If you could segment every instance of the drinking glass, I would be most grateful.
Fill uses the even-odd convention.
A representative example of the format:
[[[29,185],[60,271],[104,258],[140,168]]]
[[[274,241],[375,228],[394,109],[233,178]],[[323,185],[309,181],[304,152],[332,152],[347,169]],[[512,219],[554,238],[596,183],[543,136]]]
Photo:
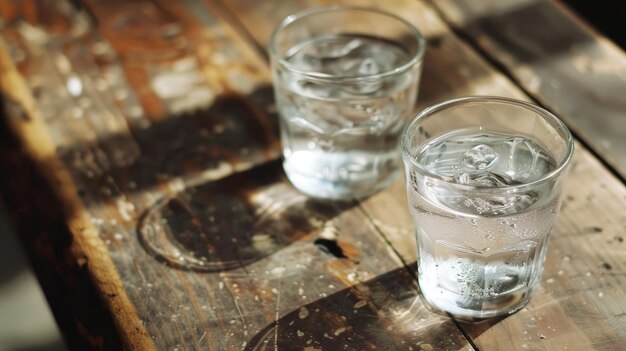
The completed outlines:
[[[574,150],[572,136],[564,124],[552,114],[537,106],[521,101],[498,97],[466,97],[444,102],[426,109],[415,117],[403,132],[401,148],[405,172],[409,207],[415,226],[418,245],[418,278],[422,297],[432,308],[465,319],[487,318],[515,312],[527,303],[540,280],[551,230],[560,205],[561,184]]]
[[[425,45],[425,41],[415,27],[397,16],[378,10],[363,8],[330,7],[310,10],[287,17],[274,31],[269,44],[276,101],[280,117],[280,129],[284,160],[283,167],[288,178],[295,187],[309,196],[328,199],[349,199],[365,197],[389,185],[399,173],[399,136],[415,105]]]

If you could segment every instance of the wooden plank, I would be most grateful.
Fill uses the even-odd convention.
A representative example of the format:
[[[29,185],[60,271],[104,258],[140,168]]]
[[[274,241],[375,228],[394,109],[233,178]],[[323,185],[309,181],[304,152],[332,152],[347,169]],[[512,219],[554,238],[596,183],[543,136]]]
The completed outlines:
[[[14,64],[26,59],[17,52],[18,58],[9,56],[10,49],[0,39],[0,86],[3,96],[3,105],[18,124],[3,120],[3,138],[2,163],[5,168],[2,173],[2,188],[7,200],[7,204],[39,277],[44,286],[47,298],[55,303],[52,307],[57,321],[61,325],[69,346],[78,349],[150,349],[151,341],[140,323],[107,253],[90,223],[90,218],[81,205],[70,175],[54,154],[56,148],[43,124],[33,121],[45,118]],[[32,4],[24,4],[23,8],[7,12],[7,4],[3,2],[2,13],[32,19]],[[6,134],[11,128],[18,135],[28,136],[24,141]],[[49,21],[58,13],[46,11],[50,17],[45,18]]]
[[[511,0],[495,2],[484,1],[446,0],[432,2],[455,28],[474,43],[490,58],[502,66],[525,91],[560,116],[581,139],[620,174],[622,179],[626,178],[626,114],[626,54],[603,36],[587,26],[582,20],[557,2],[544,0]]]
[[[626,202],[626,190],[621,182],[610,174],[585,148],[578,144],[574,164],[565,187],[565,203],[553,234],[541,287],[527,307],[513,316],[480,324],[463,324],[462,327],[479,349],[580,350],[611,350],[625,348],[623,289],[619,280],[625,263],[622,258],[623,232],[626,221],[622,210]],[[426,56],[419,104],[424,106],[438,100],[468,94],[489,94],[528,99],[517,87],[483,60],[470,48],[453,35],[433,9],[423,2],[403,1],[385,2],[385,9],[394,12],[415,24],[428,38],[430,44]],[[371,197],[361,204],[372,223],[389,241],[405,262],[415,265],[416,253],[412,222],[408,213],[403,181],[398,181],[392,188]],[[240,21],[263,47],[267,44],[265,34],[276,24],[284,13],[265,9],[272,9],[270,2],[254,3],[261,11],[253,11],[251,5],[243,0],[224,2]],[[357,2],[361,5],[377,5],[372,2]],[[322,2],[308,2],[305,6],[318,5]],[[289,10],[298,10],[292,5]]]
[[[288,185],[277,162],[267,162],[279,156],[266,65],[222,18],[214,6],[195,1],[171,2],[161,1],[107,2],[83,1],[97,18],[97,25],[65,1],[12,3],[2,3],[2,92],[7,99],[8,123],[31,163],[23,165],[20,157],[7,156],[15,167],[39,174],[27,185],[18,175],[0,178],[3,190],[10,194],[10,207],[36,216],[44,206],[31,206],[24,199],[46,188],[47,207],[66,209],[69,226],[59,217],[53,230],[27,235],[52,247],[29,250],[46,254],[37,266],[54,265],[42,273],[65,283],[59,288],[45,287],[54,306],[64,290],[76,289],[77,279],[94,288],[92,300],[83,300],[80,290],[70,294],[75,300],[101,302],[101,313],[87,321],[82,303],[62,315],[62,326],[77,332],[67,335],[91,338],[86,342],[71,340],[76,349],[254,349],[299,343],[310,350],[344,344],[349,349],[372,347],[372,342],[386,348],[466,349],[470,347],[451,321],[424,310],[415,298],[416,288],[401,263],[357,206],[311,202]],[[21,231],[35,230],[18,211]],[[84,274],[63,276],[63,268],[68,266]],[[108,315],[103,326],[84,324]],[[168,44],[160,40],[164,33],[175,42]],[[57,227],[66,227],[60,243]],[[210,90],[216,95],[207,103]],[[45,217],[52,221],[57,211]],[[46,286],[55,282],[45,278]]]

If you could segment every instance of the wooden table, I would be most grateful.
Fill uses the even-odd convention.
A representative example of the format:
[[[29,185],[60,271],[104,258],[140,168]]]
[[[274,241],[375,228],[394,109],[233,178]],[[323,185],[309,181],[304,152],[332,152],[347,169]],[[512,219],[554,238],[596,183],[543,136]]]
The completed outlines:
[[[56,317],[71,349],[271,350],[626,350],[626,210],[626,55],[557,2],[534,0],[340,1],[344,3],[383,7],[415,24],[429,40],[419,98],[419,108],[456,96],[492,94],[534,101],[562,117],[577,137],[576,152],[565,190],[564,203],[552,236],[541,287],[526,308],[507,318],[470,325],[431,313],[416,298],[416,249],[402,181],[364,201],[341,204],[315,202],[297,193],[286,181],[281,171],[277,119],[265,51],[271,30],[284,16],[310,6],[327,5],[326,1],[99,0],[0,1],[0,6],[0,83],[4,113],[0,142],[0,188]],[[189,262],[181,252],[216,255],[221,259]],[[179,240],[179,247],[167,246],[166,238]],[[146,239],[156,239],[159,245],[146,245]]]

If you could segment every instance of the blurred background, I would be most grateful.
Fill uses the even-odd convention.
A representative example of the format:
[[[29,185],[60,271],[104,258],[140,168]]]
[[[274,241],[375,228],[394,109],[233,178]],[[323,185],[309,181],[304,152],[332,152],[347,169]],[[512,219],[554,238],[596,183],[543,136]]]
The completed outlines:
[[[10,225],[5,206],[0,199],[0,351],[62,351],[66,349],[60,334],[41,289],[25,255],[17,234]]]
[[[620,2],[608,1],[571,0],[570,0],[562,0],[566,4],[600,32],[607,36],[624,50],[626,50],[626,32],[623,20],[626,10],[620,6]]]

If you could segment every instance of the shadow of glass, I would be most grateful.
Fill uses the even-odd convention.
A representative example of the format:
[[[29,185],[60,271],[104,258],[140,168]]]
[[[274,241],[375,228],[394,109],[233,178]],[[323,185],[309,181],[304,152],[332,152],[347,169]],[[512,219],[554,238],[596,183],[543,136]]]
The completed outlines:
[[[354,204],[348,203],[331,203],[310,199],[296,190],[285,180],[280,162],[271,162],[262,166],[215,181],[188,188],[170,197],[163,199],[147,210],[140,220],[138,230],[140,241],[149,252],[162,262],[179,269],[212,272],[224,271],[242,267],[268,256],[319,228],[319,223],[330,219]]]
[[[461,329],[474,340],[481,336],[482,334],[486,332],[492,327],[509,317],[511,315],[506,315],[487,319],[478,319],[470,321],[457,320],[458,325],[460,329]]]
[[[131,125],[129,131],[105,135],[94,141],[77,143],[57,148],[57,154],[69,168],[78,184],[84,201],[102,202],[103,194],[113,196],[119,193],[134,194],[165,184],[171,179],[182,178],[186,182],[195,184],[217,179],[239,171],[280,158],[277,117],[275,113],[268,112],[273,101],[272,86],[263,84],[249,94],[226,93],[217,97],[210,107],[155,119],[145,128]]]
[[[271,86],[264,86],[258,88],[249,95],[229,94],[221,96],[207,109],[202,109],[179,116],[173,116],[157,123],[144,130],[134,130],[133,133],[141,150],[141,157],[138,161],[136,169],[143,177],[135,180],[140,187],[148,175],[144,173],[146,168],[153,169],[156,176],[163,175],[167,177],[185,176],[205,172],[219,167],[221,162],[227,162],[233,165],[244,162],[279,159],[277,123],[274,116],[261,111],[260,107],[267,105],[269,101],[273,101]],[[154,185],[149,182],[146,186]]]
[[[466,345],[466,341],[456,328],[452,320],[429,312],[419,300],[417,287],[414,279],[404,267],[386,273],[366,282],[355,285],[292,311],[258,333],[247,344],[245,350],[306,349],[321,349],[325,350],[348,349],[360,350],[365,349],[406,350],[417,345],[417,349],[432,349],[437,350],[457,345],[460,350]]]

